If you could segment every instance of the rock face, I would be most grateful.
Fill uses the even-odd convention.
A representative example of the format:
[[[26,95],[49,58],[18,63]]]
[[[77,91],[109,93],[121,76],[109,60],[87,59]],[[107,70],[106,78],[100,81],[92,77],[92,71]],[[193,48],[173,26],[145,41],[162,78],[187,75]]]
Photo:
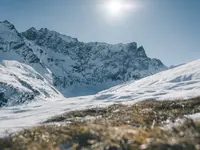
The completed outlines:
[[[51,31],[45,28],[38,30],[31,28],[23,33],[19,33],[12,24],[7,21],[0,22],[0,60],[14,60],[30,66],[37,72],[51,85],[58,89],[65,97],[77,95],[91,94],[110,87],[117,84],[130,80],[136,80],[156,73],[165,69],[167,69],[160,60],[148,58],[143,47],[137,47],[136,42],[125,44],[117,44],[113,45],[105,43],[97,43],[99,42],[87,43],[80,42],[75,38],[74,38],[60,34],[54,31]],[[73,94],[75,89],[77,94]],[[1,94],[0,97],[4,97]]]

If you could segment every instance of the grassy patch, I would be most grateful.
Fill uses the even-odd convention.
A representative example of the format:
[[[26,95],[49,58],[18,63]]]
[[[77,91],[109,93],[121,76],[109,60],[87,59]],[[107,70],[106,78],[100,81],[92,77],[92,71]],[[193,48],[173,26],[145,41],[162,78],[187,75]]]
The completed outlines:
[[[89,120],[85,119],[90,117],[95,118],[96,116],[95,122],[104,122],[108,123],[115,125],[130,125],[140,127],[142,126],[147,127],[152,127],[152,123],[155,126],[162,125],[166,120],[173,122],[179,118],[185,118],[185,115],[192,114],[200,112],[200,98],[196,98],[196,99],[187,100],[167,101],[150,101],[140,102],[136,104],[132,105],[112,105],[106,108],[96,108],[79,111],[74,111],[63,114],[62,115],[53,117],[46,121],[45,123],[56,122],[66,122],[77,123],[86,122]]]
[[[152,150],[196,150],[200,149],[200,123],[191,121],[184,116],[186,115],[200,112],[200,98],[195,99],[179,101],[166,101],[162,102],[156,101],[150,101],[142,102],[132,105],[112,105],[106,108],[99,108],[69,112],[62,115],[51,118],[44,123],[59,122],[71,122],[71,125],[64,125],[60,126],[50,125],[35,127],[31,129],[22,131],[14,135],[11,135],[0,140],[0,149],[2,148],[6,150],[68,150],[72,149],[83,150],[87,149],[90,150],[139,150],[143,149]],[[168,129],[164,128],[167,120],[174,123],[179,118],[185,120],[179,125]]]

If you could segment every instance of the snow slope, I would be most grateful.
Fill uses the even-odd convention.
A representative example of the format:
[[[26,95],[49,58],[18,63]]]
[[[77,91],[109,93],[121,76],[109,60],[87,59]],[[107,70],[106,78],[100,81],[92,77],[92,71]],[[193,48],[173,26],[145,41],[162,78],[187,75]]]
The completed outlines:
[[[152,76],[147,77],[141,80],[128,82],[125,84],[120,85],[99,93],[96,97],[107,97],[107,99],[111,100],[115,99],[120,99],[121,101],[134,100],[149,100],[153,99],[160,100],[186,99],[200,96],[200,59],[195,61],[179,67],[158,73]]]
[[[121,85],[114,87],[110,89],[91,96],[79,97],[65,99],[59,100],[55,102],[37,102],[22,106],[9,107],[0,109],[0,134],[3,135],[5,130],[8,130],[9,132],[18,130],[35,125],[39,125],[40,122],[44,121],[48,118],[55,115],[61,114],[61,113],[73,110],[82,109],[100,106],[105,106],[116,103],[121,103],[128,104],[138,102],[138,101],[154,99],[159,100],[167,100],[184,99],[196,97],[200,96],[200,59],[182,66],[153,75],[137,81],[131,81]],[[192,116],[199,119],[200,119],[200,115]]]
[[[0,106],[12,106],[27,103],[33,101],[40,101],[44,100],[48,101],[62,99],[63,97],[56,89],[47,82],[45,78],[44,78],[31,67],[28,65],[14,61],[7,61],[3,60],[5,61],[0,61]]]

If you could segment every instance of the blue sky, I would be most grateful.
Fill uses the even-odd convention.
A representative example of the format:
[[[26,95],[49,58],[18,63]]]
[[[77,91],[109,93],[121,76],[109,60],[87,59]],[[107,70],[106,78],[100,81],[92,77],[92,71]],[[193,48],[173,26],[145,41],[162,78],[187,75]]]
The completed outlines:
[[[70,36],[75,37],[82,41],[86,42],[95,41],[111,43],[126,43],[134,41],[138,42],[139,45],[143,45],[149,57],[158,58],[162,60],[164,64],[169,65],[175,64],[174,65],[192,61],[200,58],[200,0],[124,0],[124,3],[128,1],[132,3],[138,3],[138,10],[124,13],[123,16],[117,19],[109,18],[109,14],[100,8],[102,3],[107,0],[0,0],[0,20],[7,20],[14,24],[20,32],[34,26],[38,29],[44,27],[51,29]]]

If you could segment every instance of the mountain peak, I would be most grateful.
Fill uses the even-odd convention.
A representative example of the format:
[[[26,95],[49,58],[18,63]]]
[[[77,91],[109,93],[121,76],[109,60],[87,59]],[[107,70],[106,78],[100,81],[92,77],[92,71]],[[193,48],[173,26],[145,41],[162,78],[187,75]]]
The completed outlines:
[[[35,40],[37,38],[38,34],[38,30],[37,30],[33,27],[31,27],[31,28],[21,34],[24,36],[29,40]]]
[[[32,27],[27,30],[28,31],[36,31],[38,30],[34,27]]]
[[[10,24],[11,24],[8,20],[4,20],[3,23]]]
[[[6,21],[0,22],[0,39],[1,39],[5,42],[18,41],[22,38],[18,31],[16,30],[15,26],[11,23],[9,21],[5,20]]]
[[[16,30],[13,24],[8,21],[9,20],[5,20],[1,22],[0,23],[1,24],[2,24],[12,30],[15,29]]]
[[[137,48],[138,52],[138,56],[147,57],[145,50],[143,46],[139,46],[141,47]]]
[[[52,31],[47,28],[42,28],[38,31],[41,32],[51,32],[58,33],[56,31]]]

